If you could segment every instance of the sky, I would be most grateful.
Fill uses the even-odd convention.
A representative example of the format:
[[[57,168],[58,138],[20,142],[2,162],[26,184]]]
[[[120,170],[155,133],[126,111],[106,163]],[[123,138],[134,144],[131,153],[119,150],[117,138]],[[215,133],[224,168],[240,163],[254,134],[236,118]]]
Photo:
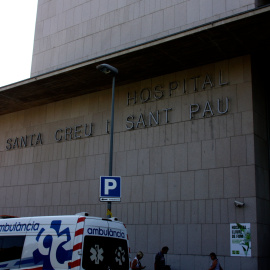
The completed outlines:
[[[35,26],[37,5],[38,0],[0,0],[0,87],[6,85],[11,84],[26,79],[30,77],[33,47]]]

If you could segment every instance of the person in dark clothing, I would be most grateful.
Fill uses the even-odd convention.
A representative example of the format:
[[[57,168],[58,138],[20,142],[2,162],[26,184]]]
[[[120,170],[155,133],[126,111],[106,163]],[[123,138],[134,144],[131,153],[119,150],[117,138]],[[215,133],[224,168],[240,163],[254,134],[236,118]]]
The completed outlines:
[[[171,268],[165,264],[165,259],[164,254],[168,254],[167,253],[169,249],[167,246],[164,246],[161,250],[161,251],[156,254],[155,259],[154,269],[157,270],[167,270]]]

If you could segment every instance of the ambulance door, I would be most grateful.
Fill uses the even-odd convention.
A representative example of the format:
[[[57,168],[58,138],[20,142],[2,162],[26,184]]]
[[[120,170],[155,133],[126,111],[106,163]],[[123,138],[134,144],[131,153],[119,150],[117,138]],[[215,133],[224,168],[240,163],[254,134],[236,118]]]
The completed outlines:
[[[129,262],[129,247],[127,237],[127,231],[123,223],[119,222],[110,222],[108,223],[109,227],[110,237],[109,242],[110,240],[109,251],[111,255],[110,261],[111,259],[111,269],[124,270],[128,270],[130,265]]]
[[[108,221],[100,219],[86,219],[85,224],[83,244],[83,249],[82,268],[88,270],[100,270],[109,269],[108,260],[109,254],[105,251],[107,251],[108,226]]]
[[[115,270],[113,269],[122,270],[129,270],[129,255],[125,229],[122,224],[122,227],[114,226],[114,222],[102,220],[94,224],[89,225],[87,229],[84,237],[83,252],[83,257],[82,268],[88,270]]]
[[[0,220],[0,269],[15,269],[20,268],[22,255],[25,241],[27,227],[29,223],[30,218],[13,218],[11,219],[6,219]]]

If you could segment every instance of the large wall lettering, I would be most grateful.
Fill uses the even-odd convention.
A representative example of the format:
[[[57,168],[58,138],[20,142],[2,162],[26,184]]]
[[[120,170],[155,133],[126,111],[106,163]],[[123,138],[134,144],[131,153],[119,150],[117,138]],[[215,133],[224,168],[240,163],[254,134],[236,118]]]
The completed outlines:
[[[150,87],[146,87],[142,89],[138,92],[139,91],[127,92],[127,104],[128,106],[137,104],[144,103],[155,100],[159,100],[168,97],[172,97],[176,91],[180,92],[181,94],[185,94],[192,93],[205,90],[208,88],[212,89],[215,85],[215,84],[210,75],[208,74],[201,77],[204,79],[200,85],[199,83],[199,79],[201,76],[194,76],[190,78],[186,78],[179,81],[173,81],[169,82],[166,86],[160,84],[155,86],[151,88]],[[222,71],[220,71],[219,74],[218,86],[224,86],[229,84],[229,82],[223,80]]]
[[[30,146],[42,145],[43,144],[42,135],[41,133],[36,134],[38,135],[34,134],[22,136],[19,138],[17,137],[13,139],[11,138],[7,139],[6,151],[7,150],[9,150],[19,148],[24,148]]]
[[[133,106],[137,104],[143,104],[149,102],[158,101],[164,98],[170,99],[174,97],[176,93],[181,95],[185,95],[189,93],[193,93],[206,90],[207,88],[211,89],[215,86],[214,82],[209,74],[205,74],[204,76],[194,76],[190,78],[186,78],[179,81],[171,81],[165,86],[159,84],[153,87],[145,87],[139,91],[127,92],[127,106]],[[170,122],[171,115],[174,113],[174,108],[168,107],[155,110],[156,111],[141,112],[141,110],[133,115],[127,115],[125,119],[124,128],[127,130],[131,130],[150,127],[167,124]],[[186,112],[188,117],[184,118],[191,120],[222,115],[228,113],[229,109],[229,97],[224,97],[213,100],[207,100],[196,103],[192,103],[187,107]],[[53,134],[55,142],[61,143],[62,142],[86,138],[92,137],[94,133],[93,127],[94,123],[85,123],[67,127],[57,128]],[[8,138],[6,141],[6,150],[18,149],[43,145],[43,136],[40,131],[36,134],[26,135],[13,138]],[[219,76],[218,85],[222,87],[229,84],[226,80],[224,83],[222,76],[222,71],[220,71]],[[104,133],[110,133],[109,128],[110,121],[106,120]]]

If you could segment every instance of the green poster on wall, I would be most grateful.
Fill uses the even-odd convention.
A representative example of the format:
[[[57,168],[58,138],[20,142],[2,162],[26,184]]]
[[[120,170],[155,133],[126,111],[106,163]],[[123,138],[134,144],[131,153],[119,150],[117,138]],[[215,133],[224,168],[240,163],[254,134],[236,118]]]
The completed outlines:
[[[251,240],[250,223],[234,223],[230,224],[230,242],[231,248],[230,252],[231,256],[240,256],[251,257]]]

